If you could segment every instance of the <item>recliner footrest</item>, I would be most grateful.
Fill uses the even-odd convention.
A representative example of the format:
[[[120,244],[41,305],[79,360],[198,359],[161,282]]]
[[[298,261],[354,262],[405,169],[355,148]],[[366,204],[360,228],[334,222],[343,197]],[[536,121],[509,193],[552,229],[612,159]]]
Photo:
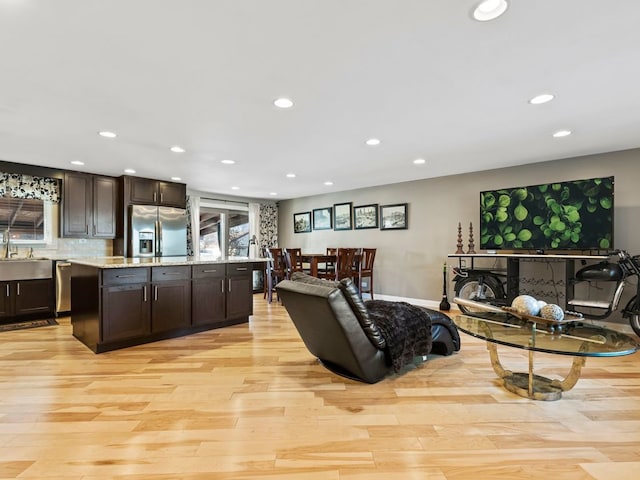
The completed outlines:
[[[446,315],[439,311],[430,309],[426,307],[418,307],[427,313],[431,320],[432,328],[432,348],[431,353],[448,356],[460,350],[461,341],[457,328],[451,319]]]

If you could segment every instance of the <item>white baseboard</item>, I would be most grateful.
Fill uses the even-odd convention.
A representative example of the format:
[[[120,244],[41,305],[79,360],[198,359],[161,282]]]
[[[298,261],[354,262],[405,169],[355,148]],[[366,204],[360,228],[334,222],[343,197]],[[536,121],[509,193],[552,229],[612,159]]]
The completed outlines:
[[[413,298],[392,296],[386,295],[375,294],[375,300],[401,301],[411,304],[426,307],[431,309],[438,310],[440,304],[440,300],[435,301],[431,300]],[[458,314],[459,310],[456,304],[450,302],[451,304],[451,311],[455,311],[453,312]],[[366,294],[364,294],[364,300],[368,299]]]

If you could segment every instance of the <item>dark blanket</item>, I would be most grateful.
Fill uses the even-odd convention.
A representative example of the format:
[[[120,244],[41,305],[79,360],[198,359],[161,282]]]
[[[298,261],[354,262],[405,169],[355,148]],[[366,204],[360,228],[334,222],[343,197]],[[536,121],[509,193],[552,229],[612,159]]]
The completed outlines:
[[[432,341],[431,330],[431,319],[424,310],[404,302],[396,302],[377,300],[370,300],[365,303],[370,317],[378,326],[386,342],[386,348],[392,364],[393,370],[397,372],[407,365],[413,363],[415,356],[425,356],[430,353]]]

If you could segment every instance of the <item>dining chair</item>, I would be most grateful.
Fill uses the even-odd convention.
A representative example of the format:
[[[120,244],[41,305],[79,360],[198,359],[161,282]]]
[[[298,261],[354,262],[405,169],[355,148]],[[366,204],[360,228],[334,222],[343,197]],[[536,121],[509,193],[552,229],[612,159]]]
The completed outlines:
[[[326,255],[336,258],[333,262],[328,260],[322,263],[322,266],[318,266],[318,277],[326,279],[335,280],[337,276],[336,267],[337,255],[338,249],[333,247],[326,247]]]
[[[288,280],[293,272],[304,272],[306,273],[303,267],[302,256],[301,248],[284,248],[284,256]]]
[[[341,280],[345,278],[357,279],[359,270],[355,260],[357,253],[357,248],[338,248],[337,253],[336,276],[336,280]]]
[[[287,278],[287,271],[284,259],[282,248],[270,248],[264,250],[265,256],[268,259],[265,268],[265,272],[264,293],[263,298],[268,298],[268,303],[272,303],[272,297],[276,284]]]
[[[360,261],[360,265],[357,285],[361,296],[364,293],[368,293],[373,301],[373,266],[377,249],[375,248],[363,248],[362,251]],[[365,277],[369,280],[366,282],[362,281]]]

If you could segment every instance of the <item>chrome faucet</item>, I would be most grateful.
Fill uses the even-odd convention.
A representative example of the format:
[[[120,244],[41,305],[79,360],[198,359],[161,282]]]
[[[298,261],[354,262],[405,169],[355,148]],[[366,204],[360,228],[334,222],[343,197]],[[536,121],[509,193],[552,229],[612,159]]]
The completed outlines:
[[[4,248],[3,258],[7,259],[11,258],[15,255],[17,255],[17,251],[12,251],[12,249],[10,243],[10,232],[8,228],[4,233],[3,237],[3,241],[5,245]]]
[[[9,234],[9,230],[7,229],[3,234],[3,239],[4,247],[3,258],[10,258],[10,249]]]

